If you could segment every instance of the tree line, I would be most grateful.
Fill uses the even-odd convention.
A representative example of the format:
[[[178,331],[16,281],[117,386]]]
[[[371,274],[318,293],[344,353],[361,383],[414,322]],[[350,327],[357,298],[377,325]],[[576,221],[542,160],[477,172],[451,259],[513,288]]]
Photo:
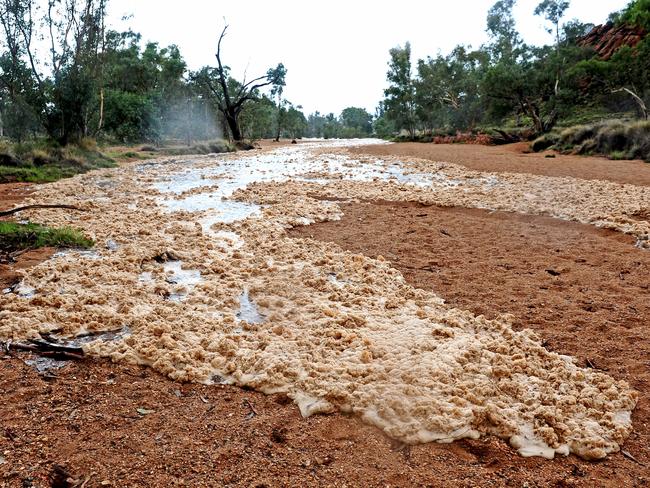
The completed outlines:
[[[385,96],[379,107],[375,127],[377,134],[386,136],[400,132],[411,139],[442,132],[450,134],[460,131],[483,131],[491,127],[525,127],[534,134],[546,133],[559,123],[579,119],[578,115],[603,115],[624,112],[635,112],[640,118],[647,119],[650,100],[650,41],[647,34],[650,30],[650,0],[633,0],[623,11],[613,13],[609,20],[612,28],[618,25],[637,29],[645,36],[636,47],[622,46],[608,59],[600,58],[592,47],[580,42],[595,26],[573,19],[566,22],[565,15],[570,4],[568,0],[542,0],[532,13],[542,18],[554,43],[539,47],[526,44],[517,30],[513,12],[516,0],[499,0],[489,9],[486,26],[490,41],[476,49],[460,44],[448,54],[412,61],[410,43],[391,49]]]
[[[162,47],[156,42],[143,43],[141,35],[132,31],[119,32],[106,25],[108,0],[0,0],[0,136],[19,142],[43,136],[62,145],[90,137],[125,143],[146,142],[206,140],[223,136],[234,140],[289,137],[360,137],[372,133],[371,116],[364,110],[351,107],[338,116],[313,114],[306,118],[300,105],[295,105],[284,96],[286,68],[281,64],[250,80],[235,78],[225,61],[221,46],[228,30],[226,25],[216,43],[216,64],[195,71],[189,70],[178,47],[174,45]]]

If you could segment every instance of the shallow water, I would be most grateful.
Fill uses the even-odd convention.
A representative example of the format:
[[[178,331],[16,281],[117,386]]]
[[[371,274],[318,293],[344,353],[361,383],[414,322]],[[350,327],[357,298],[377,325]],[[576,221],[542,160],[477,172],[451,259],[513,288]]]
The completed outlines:
[[[191,212],[208,211],[211,215],[201,221],[205,233],[213,223],[230,223],[260,215],[262,207],[253,203],[228,200],[234,193],[253,183],[271,182],[302,181],[324,184],[342,180],[366,182],[385,181],[425,188],[430,187],[453,187],[463,185],[497,185],[496,177],[463,181],[450,178],[442,172],[431,173],[409,172],[406,164],[401,162],[389,164],[379,158],[371,162],[361,161],[339,154],[324,154],[316,157],[307,150],[322,147],[341,147],[351,142],[330,141],[326,144],[322,142],[316,142],[277,149],[268,153],[248,155],[235,159],[215,160],[214,164],[207,166],[200,164],[206,160],[198,160],[195,164],[183,162],[189,166],[166,176],[153,184],[155,188],[165,196],[158,201],[170,212],[187,211]],[[382,141],[369,139],[354,141],[357,145],[385,143]]]
[[[176,302],[180,302],[186,299],[196,285],[202,282],[202,279],[200,271],[191,269],[183,269],[183,261],[169,261],[163,264],[163,268],[166,275],[166,281],[171,284],[176,285],[175,291],[169,295],[168,300]]]
[[[250,300],[249,293],[246,288],[242,293],[239,298],[240,305],[239,310],[236,315],[239,320],[244,321],[251,324],[257,324],[261,323],[265,321],[265,317],[259,313],[257,306],[254,302]]]

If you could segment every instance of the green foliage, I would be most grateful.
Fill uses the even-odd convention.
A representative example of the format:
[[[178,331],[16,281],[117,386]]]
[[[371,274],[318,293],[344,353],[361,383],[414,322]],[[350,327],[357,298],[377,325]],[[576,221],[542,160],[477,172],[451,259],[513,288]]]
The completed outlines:
[[[487,21],[488,43],[476,49],[458,45],[450,54],[417,60],[417,75],[413,78],[410,71],[410,46],[391,49],[386,91],[375,124],[375,132],[384,137],[407,134],[410,139],[431,140],[435,135],[474,132],[478,128],[503,128],[511,132],[518,130],[539,135],[549,132],[558,124],[565,126],[579,122],[589,122],[618,114],[635,112],[645,120],[650,103],[650,36],[634,47],[622,46],[609,60],[599,59],[591,48],[581,46],[581,38],[591,31],[594,26],[574,20],[563,24],[563,17],[569,6],[568,0],[542,0],[533,12],[546,20],[549,33],[555,36],[554,44],[538,47],[525,45],[517,31],[513,10],[516,0],[497,0],[488,12]],[[650,0],[635,0],[619,17],[642,25]]]
[[[616,16],[616,20],[620,23],[643,27],[646,31],[650,31],[650,0],[633,0],[628,5],[623,11],[623,12]]]
[[[411,71],[411,44],[407,42],[404,47],[396,47],[389,50],[390,55],[389,68],[387,74],[387,78],[389,85],[384,92],[385,98],[382,105],[384,116],[393,122],[396,126],[406,130],[411,138],[415,137],[416,125],[415,86]]]
[[[343,130],[343,137],[356,137],[361,138],[370,136],[372,133],[372,115],[362,108],[356,107],[346,107],[341,113],[340,120]]]
[[[159,126],[157,122],[157,111],[150,97],[145,94],[141,94],[115,90],[107,90],[105,94],[105,129],[110,132],[115,139],[124,143],[157,140],[159,135]]]
[[[52,247],[69,247],[88,248],[93,246],[94,242],[90,239],[86,238],[80,231],[67,227],[57,228],[52,228],[33,223],[21,224],[9,221],[0,221],[0,250],[6,251],[10,251],[29,248]]]
[[[323,115],[318,112],[309,115],[305,127],[305,134],[310,137],[325,138],[362,138],[371,136],[374,130],[373,123],[373,116],[364,109],[357,107],[346,107],[337,118],[333,113]],[[390,135],[386,133],[386,138]]]

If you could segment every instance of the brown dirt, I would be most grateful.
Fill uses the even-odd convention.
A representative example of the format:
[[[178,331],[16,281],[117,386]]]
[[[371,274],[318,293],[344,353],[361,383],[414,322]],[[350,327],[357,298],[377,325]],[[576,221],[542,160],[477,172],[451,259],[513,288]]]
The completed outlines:
[[[33,184],[29,183],[8,183],[4,184],[0,184],[0,210],[8,210],[14,207],[24,200],[29,194],[33,193]]]
[[[520,143],[501,146],[487,146],[464,144],[400,143],[395,144],[357,147],[349,150],[354,154],[369,154],[379,156],[405,156],[459,164],[473,170],[489,172],[510,172],[563,177],[567,176],[590,180],[598,179],[650,187],[650,164],[639,161],[615,161],[600,157],[564,155],[552,152],[534,153],[525,153],[528,147],[528,143]],[[556,156],[548,159],[546,155]]]

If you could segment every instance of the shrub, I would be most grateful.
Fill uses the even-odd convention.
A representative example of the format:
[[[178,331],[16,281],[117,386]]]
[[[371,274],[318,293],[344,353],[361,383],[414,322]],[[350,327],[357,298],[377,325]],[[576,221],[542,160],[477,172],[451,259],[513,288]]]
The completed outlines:
[[[532,151],[536,152],[540,152],[545,150],[553,146],[557,143],[559,139],[559,135],[555,133],[550,133],[542,136],[534,140],[531,146]]]
[[[646,121],[625,122],[618,120],[612,120],[589,125],[585,125],[568,128],[561,132],[554,146],[558,150],[580,154],[600,154],[615,159],[640,159],[650,162],[650,122]]]

